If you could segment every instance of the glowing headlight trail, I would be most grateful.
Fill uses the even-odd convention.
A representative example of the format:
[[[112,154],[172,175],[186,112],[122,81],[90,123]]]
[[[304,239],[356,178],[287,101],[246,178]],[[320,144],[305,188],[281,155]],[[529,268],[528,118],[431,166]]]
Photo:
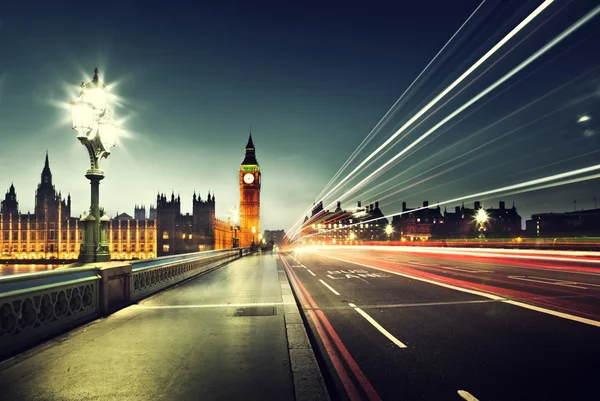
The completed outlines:
[[[358,171],[372,158],[384,148],[406,129],[410,125],[419,118],[438,102],[442,98],[453,89],[483,63],[496,52],[513,37],[527,25],[532,21],[543,11],[555,1],[553,0],[546,0],[531,13],[519,24],[485,54],[466,71],[443,91],[418,112],[411,118],[387,140],[368,156],[333,188],[321,197],[326,198],[350,178]],[[302,222],[303,217],[302,217],[291,227],[293,228]],[[309,209],[304,213],[309,213],[311,209]],[[424,137],[418,139],[419,143]],[[414,141],[412,145],[417,145]]]
[[[598,170],[600,170],[600,164],[565,172],[524,182],[486,191],[476,193],[440,202],[435,203],[440,206],[476,198],[481,198],[490,195],[510,193],[520,193],[508,191],[522,190],[523,193],[528,191],[523,189],[534,185],[536,189],[548,188],[563,185],[570,183],[594,179],[600,177],[600,173],[577,178],[573,180],[567,180],[545,185],[539,185],[566,178]],[[405,212],[394,213],[383,216],[383,218],[389,218],[416,211],[426,209],[429,207],[418,207]],[[355,225],[369,223],[381,219],[381,217],[357,223],[349,224],[344,227],[350,227]],[[332,230],[322,231],[327,232]]]
[[[600,152],[600,149],[599,149],[592,151],[582,154],[564,159],[557,161],[541,166],[530,169],[512,174],[508,176],[516,176],[524,174],[535,171],[540,169],[544,169],[555,165],[564,163],[568,161],[575,160],[585,156]]]
[[[395,162],[390,168],[406,159],[415,153],[423,147],[457,125],[481,108],[502,94],[509,90],[549,64],[564,55],[574,47],[580,44],[589,38],[593,34],[590,33],[565,50],[561,52],[551,59],[547,61],[540,66],[533,70],[523,77],[496,94],[466,114],[452,125],[430,139],[430,141],[422,144],[411,152]],[[482,130],[454,143],[447,148],[411,166],[397,175],[386,180],[386,181],[366,190],[363,197],[368,193],[394,180],[412,169],[445,151],[456,146],[461,143],[475,136],[494,125],[492,124]],[[549,92],[537,100],[541,100],[559,90],[572,84],[586,75],[594,71],[599,67],[595,67]],[[538,30],[543,24],[536,28],[523,39],[513,47],[513,49],[521,43],[534,32]],[[389,149],[371,161],[365,168],[367,168],[384,155]],[[588,95],[574,101],[568,105],[573,105],[592,96]],[[566,7],[568,3],[557,10],[552,16],[556,15]],[[491,66],[475,78],[476,79],[482,75],[491,68]],[[359,197],[355,197],[348,202],[354,203]],[[410,129],[409,133],[413,131],[418,125]],[[525,106],[525,108],[535,103],[535,101]],[[523,111],[523,107],[515,112]],[[395,185],[387,190],[393,188],[399,185]],[[391,146],[396,146],[397,142]],[[563,108],[556,111],[564,110]],[[378,194],[373,197],[380,196]],[[421,191],[420,193],[427,191]],[[385,191],[379,192],[384,193]]]
[[[345,182],[358,171],[372,158],[388,145],[409,126],[417,120],[475,70],[496,52],[513,37],[550,5],[555,0],[546,0],[540,5],[534,11],[512,30],[458,78],[424,107],[414,115],[408,121],[380,146],[363,160],[360,164],[323,197],[327,197],[332,192]]]
[[[432,59],[418,75],[396,101],[375,126],[363,140],[346,161],[316,197],[318,200],[323,194],[335,181],[342,173],[346,168],[358,155],[374,137],[378,134],[381,129],[381,127],[387,123],[393,113],[406,102],[406,100],[399,104],[411,89],[435,61],[454,39],[458,34],[477,12],[485,2],[485,0],[483,0],[452,36],[436,54]]]
[[[596,96],[597,94],[593,93],[586,96],[580,97],[575,102],[570,102],[564,106],[527,123],[513,129],[471,150],[442,163],[404,181],[387,188],[371,197],[375,198],[390,190],[404,184],[409,181],[423,175],[472,153],[494,143],[499,140],[507,136],[523,129],[555,114],[573,106],[578,103]],[[598,68],[597,67],[558,87],[517,110],[468,137],[470,138],[481,133],[502,121],[520,112],[554,93],[559,90],[569,85]],[[382,198],[378,199],[380,201],[414,186],[413,184],[400,190],[386,195]],[[391,178],[391,180],[400,176],[410,169],[410,168]],[[534,170],[556,164],[555,163],[534,169]],[[439,174],[435,174],[432,178],[439,176]],[[450,170],[443,170],[446,172],[452,171]],[[419,183],[425,182],[422,179]],[[459,166],[464,165],[462,162]],[[574,158],[583,156],[581,155]],[[595,153],[597,151],[589,153]]]
[[[447,122],[507,80],[509,79],[560,42],[595,16],[600,12],[600,6],[598,6],[566,30],[536,52],[527,59],[497,81],[456,110],[414,141],[360,182],[350,189],[347,193],[351,193],[356,191],[389,168],[391,164],[404,154],[426,138],[432,133]],[[346,198],[345,194],[338,198]]]
[[[532,191],[537,190],[550,188],[552,187],[565,185],[579,182],[600,178],[600,173],[571,179],[557,182],[558,183],[547,184],[525,189],[506,193],[506,195],[510,195],[523,193]]]
[[[575,140],[569,141],[556,145],[551,146],[533,153],[514,159],[506,161],[502,163],[484,169],[478,170],[474,173],[452,180],[444,182],[440,184],[415,193],[411,193],[411,196],[417,196],[435,189],[454,184],[461,181],[470,180],[474,177],[485,174],[489,171],[498,169],[508,164],[512,164],[520,160],[529,158],[535,155],[547,152],[554,149],[558,147],[563,147],[567,144],[581,140],[580,138]],[[539,133],[545,130],[539,130],[530,135],[534,136]],[[382,203],[382,207],[394,203]],[[493,198],[491,197],[481,199],[483,200]],[[508,194],[502,194],[503,196]],[[369,201],[364,203],[370,203]]]
[[[432,116],[461,94],[465,90],[472,84],[484,75],[498,63],[508,54],[536,32],[546,23],[566,7],[572,0],[571,0],[553,13],[548,19],[537,26],[523,38],[484,70],[481,72],[463,87],[447,99],[434,110],[429,113],[426,117],[417,123],[407,131],[390,146],[379,154],[366,165],[362,169],[366,169],[372,165],[383,157],[406,137],[413,132]],[[484,103],[485,105],[499,95],[499,94]],[[526,78],[522,78],[521,80],[514,83],[511,87],[515,85]],[[432,141],[443,133],[441,133],[430,140]],[[474,112],[473,111],[458,122],[461,121]],[[483,107],[483,105],[476,109]]]

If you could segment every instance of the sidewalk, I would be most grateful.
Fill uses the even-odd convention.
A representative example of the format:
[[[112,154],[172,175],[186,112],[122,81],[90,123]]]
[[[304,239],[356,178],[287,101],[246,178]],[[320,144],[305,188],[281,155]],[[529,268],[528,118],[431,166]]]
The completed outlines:
[[[0,364],[0,400],[268,400],[309,400],[327,399],[321,376],[313,356],[285,275],[278,267],[277,255],[245,257],[215,271],[196,278],[116,313],[70,332],[16,358]]]

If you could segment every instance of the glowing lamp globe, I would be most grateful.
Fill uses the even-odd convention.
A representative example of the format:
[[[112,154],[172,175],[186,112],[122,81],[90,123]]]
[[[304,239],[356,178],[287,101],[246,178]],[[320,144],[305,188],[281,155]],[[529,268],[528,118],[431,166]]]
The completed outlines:
[[[475,218],[478,223],[482,224],[487,222],[489,218],[489,217],[484,209],[479,209],[476,214]]]
[[[83,100],[91,104],[97,114],[102,114],[106,110],[107,104],[107,95],[105,86],[99,81],[98,72],[97,67],[94,72],[94,76],[92,81],[82,86],[82,95]]]
[[[71,109],[73,125],[73,129],[78,132],[78,137],[87,137],[94,130],[96,122],[96,115],[93,107],[89,102],[84,101],[82,97],[79,97],[71,102]]]
[[[108,114],[99,122],[98,128],[99,136],[102,143],[106,151],[110,151],[111,148],[115,146],[116,142],[119,132],[119,128],[114,121]]]

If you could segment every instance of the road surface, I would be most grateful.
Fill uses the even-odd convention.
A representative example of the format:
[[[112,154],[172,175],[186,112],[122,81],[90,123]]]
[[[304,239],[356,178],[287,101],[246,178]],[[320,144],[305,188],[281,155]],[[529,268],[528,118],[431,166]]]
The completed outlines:
[[[281,255],[309,325],[334,397],[341,399],[426,400],[554,400],[595,399],[600,397],[596,382],[598,362],[600,355],[600,269],[593,264],[545,259],[532,259],[375,251],[317,250]]]

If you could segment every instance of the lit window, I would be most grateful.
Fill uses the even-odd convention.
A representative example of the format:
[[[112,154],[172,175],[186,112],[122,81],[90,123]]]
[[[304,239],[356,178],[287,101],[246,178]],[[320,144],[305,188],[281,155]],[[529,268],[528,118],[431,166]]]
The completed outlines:
[[[184,234],[182,234],[182,239],[185,239],[186,235]]]
[[[192,234],[189,234],[188,237],[188,239],[192,239]]]
[[[169,245],[165,244],[164,246],[163,244],[163,252],[169,252]]]
[[[162,237],[164,239],[169,239],[169,237],[168,232],[164,231]]]

